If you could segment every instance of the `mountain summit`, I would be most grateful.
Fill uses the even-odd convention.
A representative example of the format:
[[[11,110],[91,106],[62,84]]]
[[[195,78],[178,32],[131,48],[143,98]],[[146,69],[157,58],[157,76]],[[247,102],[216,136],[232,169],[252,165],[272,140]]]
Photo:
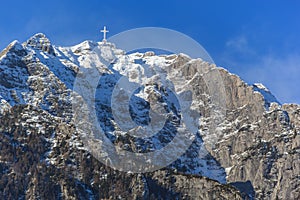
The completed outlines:
[[[67,47],[54,46],[44,34],[38,33],[22,44],[15,40],[0,53],[0,198],[5,199],[249,199],[300,199],[300,106],[293,104],[281,105],[270,91],[260,84],[249,85],[226,70],[199,59],[192,59],[183,54],[175,55],[157,55],[153,52],[128,54],[111,43],[85,41],[75,46]],[[141,156],[164,150],[167,146],[169,150],[149,159],[144,163],[139,163],[127,158],[122,152]],[[95,120],[104,135],[93,134],[91,119]],[[82,110],[93,109],[93,115],[80,115]],[[183,141],[176,139],[178,135],[187,139]],[[181,152],[183,146],[190,141],[189,146]],[[106,149],[107,143],[112,144],[113,149]],[[74,99],[78,99],[81,104],[74,104]]]

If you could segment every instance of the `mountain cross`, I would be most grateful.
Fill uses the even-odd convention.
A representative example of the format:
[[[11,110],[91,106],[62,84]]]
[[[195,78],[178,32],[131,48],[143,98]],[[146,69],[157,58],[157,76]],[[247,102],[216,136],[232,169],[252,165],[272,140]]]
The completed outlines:
[[[106,29],[106,26],[104,26],[103,30],[100,31],[103,33],[103,42],[106,42],[106,33],[110,32]]]

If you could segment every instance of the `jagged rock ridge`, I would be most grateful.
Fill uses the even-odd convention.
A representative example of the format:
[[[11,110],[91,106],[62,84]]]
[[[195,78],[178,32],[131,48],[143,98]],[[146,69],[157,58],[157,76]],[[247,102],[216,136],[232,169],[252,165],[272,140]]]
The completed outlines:
[[[131,199],[237,199],[242,197],[248,199],[300,199],[300,164],[299,105],[280,105],[270,92],[259,85],[249,86],[237,76],[201,60],[193,60],[184,55],[175,55],[157,56],[152,53],[140,53],[128,54],[109,43],[98,43],[87,41],[73,47],[54,47],[44,34],[37,34],[24,43],[12,42],[0,55],[0,122],[1,140],[0,165],[1,197],[11,199],[19,198],[24,199],[46,198],[55,199],[65,198],[88,199],[114,199],[118,198]],[[114,120],[110,102],[113,90],[120,77],[126,77],[133,82],[150,70],[159,69],[161,73],[172,72],[167,78],[182,76],[190,81],[182,83],[182,88],[190,87],[193,92],[192,110],[201,114],[198,133],[193,143],[181,157],[163,169],[148,173],[136,174],[116,171],[106,166],[93,157],[81,140],[81,133],[75,127],[72,110],[72,91],[75,78],[81,69],[89,70],[94,66],[105,75],[100,79],[96,94],[97,118],[106,135],[115,146],[133,152],[144,152],[158,150],[171,141],[176,133],[176,123],[181,120],[179,109],[166,88],[166,82],[154,78],[141,81],[146,86],[136,91],[130,101],[131,116],[138,125],[145,126],[149,121],[149,102],[161,100],[170,119],[159,134],[144,140],[137,139],[124,132],[120,132]],[[210,109],[216,106],[204,75],[212,71],[218,71],[224,85],[224,103],[226,110],[221,122],[217,123],[214,144],[210,146],[211,130],[215,115]],[[206,70],[199,72],[199,67]]]

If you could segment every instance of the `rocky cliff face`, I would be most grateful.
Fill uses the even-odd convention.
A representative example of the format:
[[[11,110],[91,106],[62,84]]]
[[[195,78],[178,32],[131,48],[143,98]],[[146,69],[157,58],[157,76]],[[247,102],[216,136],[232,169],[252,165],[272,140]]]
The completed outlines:
[[[292,104],[281,105],[271,93],[260,85],[249,86],[237,76],[204,61],[191,59],[184,55],[157,56],[152,53],[138,53],[128,54],[109,43],[98,43],[87,41],[73,47],[56,47],[42,34],[37,34],[24,43],[13,42],[0,53],[0,187],[0,197],[7,199],[175,199],[300,199],[300,118],[299,114],[300,106]],[[101,146],[91,150],[84,140],[93,124],[78,129],[78,123],[89,123],[88,119],[80,118],[72,103],[75,97],[88,101],[77,88],[88,88],[92,90],[95,86],[95,98],[91,107],[95,109],[95,118],[107,139],[102,141],[110,142],[118,149],[133,153],[144,154],[162,149],[174,140],[182,128],[182,120],[196,129],[194,134],[183,132],[184,137],[188,137],[191,142],[182,154],[178,145],[173,147],[166,153],[160,155],[158,159],[163,168],[143,173],[121,172],[114,160],[106,159],[107,163],[95,155],[94,150],[107,155],[106,149]],[[156,134],[146,137],[134,137],[151,124],[161,124],[149,108],[156,107],[156,111],[163,109],[166,120]],[[139,87],[134,88],[129,99],[121,89],[116,91],[124,77],[131,83],[140,83]],[[120,112],[124,107],[121,100],[112,107],[112,99],[127,99],[129,111]],[[180,155],[163,167],[164,161],[176,154]],[[76,78],[88,75],[89,77],[76,84]],[[186,100],[189,109],[185,110],[185,105],[181,104],[178,99]],[[127,115],[131,118],[137,127],[132,128]],[[188,113],[192,121],[188,121],[184,112]],[[101,79],[97,79],[97,73],[101,73]],[[150,159],[149,166],[155,161]],[[128,162],[125,166],[135,164]]]

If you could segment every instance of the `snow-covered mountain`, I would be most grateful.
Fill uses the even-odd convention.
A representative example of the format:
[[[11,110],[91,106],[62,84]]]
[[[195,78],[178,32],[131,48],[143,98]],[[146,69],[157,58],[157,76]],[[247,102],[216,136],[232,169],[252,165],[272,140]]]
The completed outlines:
[[[55,199],[74,197],[80,199],[119,198],[152,199],[197,198],[249,198],[268,199],[285,198],[294,199],[300,196],[299,162],[300,152],[299,113],[300,107],[296,105],[281,105],[271,93],[260,84],[249,86],[237,76],[200,59],[192,59],[183,54],[175,55],[156,55],[152,52],[128,54],[111,43],[87,41],[72,47],[61,47],[52,45],[49,39],[43,34],[36,34],[23,44],[15,41],[0,53],[0,96],[1,148],[0,159],[1,197],[8,198],[34,199],[41,198],[51,190]],[[178,142],[162,154],[156,154],[143,165],[123,155],[128,160],[121,165],[115,160],[107,156],[110,152],[103,143],[112,143],[115,148],[114,152],[127,152],[147,155],[165,148],[175,140]],[[106,137],[105,141],[99,136],[90,133],[94,127],[90,121],[95,120]],[[81,115],[85,109],[94,109],[91,115]],[[76,98],[88,104],[73,104]],[[15,181],[23,182],[21,188],[17,190]],[[176,140],[178,135],[188,139],[184,141]],[[86,138],[91,139],[98,143],[86,143]],[[155,171],[146,169],[145,166],[154,166]],[[135,174],[131,171],[139,171],[144,173]],[[180,148],[190,141],[188,147]],[[101,144],[95,148],[90,144]],[[292,182],[288,188],[286,182]]]
[[[275,103],[280,104],[280,103],[276,98],[270,91],[270,90],[263,85],[264,84],[259,83],[255,83],[254,85],[253,83],[253,89],[258,92],[262,94],[264,98],[265,102],[266,109],[268,109],[272,103]]]

